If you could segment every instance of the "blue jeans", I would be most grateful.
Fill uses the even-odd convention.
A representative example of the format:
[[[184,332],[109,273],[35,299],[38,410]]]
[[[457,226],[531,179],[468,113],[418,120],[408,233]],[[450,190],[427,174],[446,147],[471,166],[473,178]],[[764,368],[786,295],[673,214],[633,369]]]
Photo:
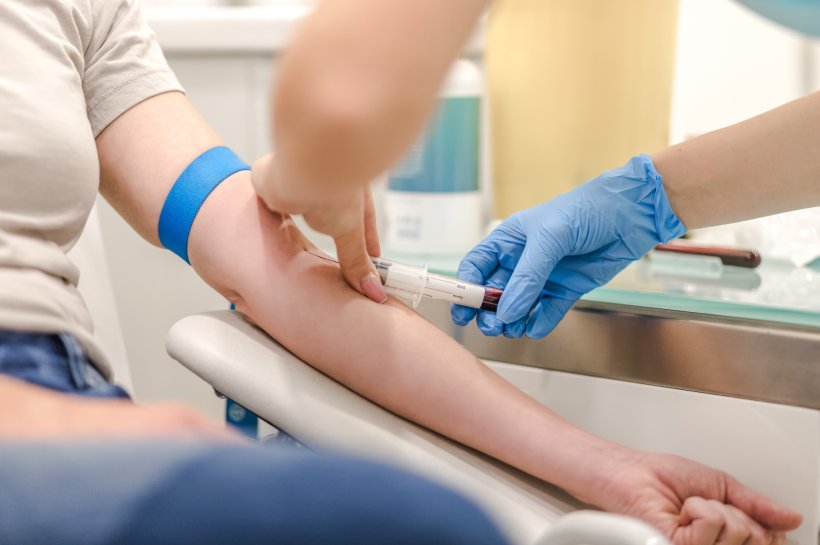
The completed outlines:
[[[78,394],[91,397],[112,397],[129,398],[128,394],[120,387],[108,382],[88,359],[83,350],[73,336],[67,333],[49,334],[9,331],[0,330],[0,373],[37,385],[62,392]]]
[[[222,445],[201,442],[145,441],[65,442],[37,443],[0,441],[0,544],[123,545],[149,544],[156,545],[291,544],[502,545],[506,541],[483,513],[455,493],[415,475],[375,463],[338,456],[320,456],[297,449]],[[101,397],[122,397],[123,390],[104,382],[69,336],[0,332],[0,372],[57,390]]]

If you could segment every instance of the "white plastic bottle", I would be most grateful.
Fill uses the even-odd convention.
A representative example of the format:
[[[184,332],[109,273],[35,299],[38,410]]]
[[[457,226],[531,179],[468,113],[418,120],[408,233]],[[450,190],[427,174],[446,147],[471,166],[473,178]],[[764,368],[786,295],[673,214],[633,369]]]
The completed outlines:
[[[480,240],[484,221],[483,205],[479,182],[481,167],[481,105],[483,89],[481,72],[472,61],[461,59],[452,66],[441,91],[437,111],[428,126],[400,163],[390,172],[384,198],[384,245],[389,255],[403,255],[416,257],[460,257]]]

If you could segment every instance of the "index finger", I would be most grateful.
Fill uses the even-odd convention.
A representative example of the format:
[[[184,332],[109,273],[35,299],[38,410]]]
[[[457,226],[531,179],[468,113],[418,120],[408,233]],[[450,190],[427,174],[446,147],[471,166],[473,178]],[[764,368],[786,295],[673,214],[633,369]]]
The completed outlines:
[[[377,303],[384,303],[387,299],[387,293],[373,264],[367,252],[364,225],[360,222],[354,229],[334,238],[337,251],[337,256],[343,276],[350,286]]]
[[[466,254],[459,264],[457,275],[459,279],[476,284],[484,285],[486,281],[499,266],[499,252],[485,239]],[[478,314],[476,309],[454,304],[451,308],[451,317],[454,323],[462,326],[467,324]]]
[[[485,239],[468,252],[459,264],[457,275],[459,279],[477,284],[484,285],[485,282],[500,265],[500,254],[499,250],[496,246]]]

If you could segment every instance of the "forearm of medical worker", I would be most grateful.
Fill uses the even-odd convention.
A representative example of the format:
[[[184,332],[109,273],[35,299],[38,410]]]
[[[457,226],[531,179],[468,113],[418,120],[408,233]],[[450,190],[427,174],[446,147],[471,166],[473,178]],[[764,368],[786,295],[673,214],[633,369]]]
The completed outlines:
[[[411,3],[404,0],[326,0],[304,21],[280,63],[275,90],[272,124],[277,156],[263,158],[254,165],[254,187],[271,210],[301,215],[314,230],[333,236],[343,274],[350,285],[380,303],[386,296],[367,254],[373,254],[374,237],[365,237],[363,209],[367,202],[363,189],[397,160],[419,132],[432,109],[444,76],[485,6],[485,0],[417,0]]]
[[[310,245],[287,217],[269,211],[256,195],[247,172],[239,172],[220,184],[205,202],[192,226],[188,247],[190,262],[203,279],[296,355],[347,386],[392,411],[561,487],[583,500],[606,509],[640,517],[666,532],[677,543],[713,544],[719,536],[755,535],[749,543],[780,543],[783,531],[798,525],[800,518],[745,488],[721,472],[676,457],[639,452],[595,437],[574,427],[489,370],[461,346],[396,300],[377,306],[347,286],[337,266],[303,250]],[[206,149],[222,143],[177,92],[144,101],[121,116],[98,137],[103,193],[145,238],[155,243],[159,213],[170,186],[186,165]]]
[[[689,229],[727,223],[820,205],[820,92],[816,92],[739,123],[698,137],[653,154],[653,161],[664,182],[664,187],[675,212]]]

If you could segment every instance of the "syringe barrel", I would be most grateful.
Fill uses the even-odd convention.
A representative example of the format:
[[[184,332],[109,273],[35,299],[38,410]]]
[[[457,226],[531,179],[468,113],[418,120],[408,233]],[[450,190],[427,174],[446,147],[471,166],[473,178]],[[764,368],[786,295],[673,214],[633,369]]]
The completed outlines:
[[[415,308],[423,298],[434,299],[465,306],[487,310],[495,311],[501,291],[495,288],[489,288],[445,276],[429,273],[426,266],[418,267],[396,262],[382,258],[371,258],[381,278],[381,282],[388,292],[407,301]]]
[[[418,267],[395,262],[381,258],[371,258],[380,276],[381,282],[385,287],[386,291],[411,303],[413,308],[417,307],[423,296],[425,287],[428,281],[428,272],[426,266]]]

